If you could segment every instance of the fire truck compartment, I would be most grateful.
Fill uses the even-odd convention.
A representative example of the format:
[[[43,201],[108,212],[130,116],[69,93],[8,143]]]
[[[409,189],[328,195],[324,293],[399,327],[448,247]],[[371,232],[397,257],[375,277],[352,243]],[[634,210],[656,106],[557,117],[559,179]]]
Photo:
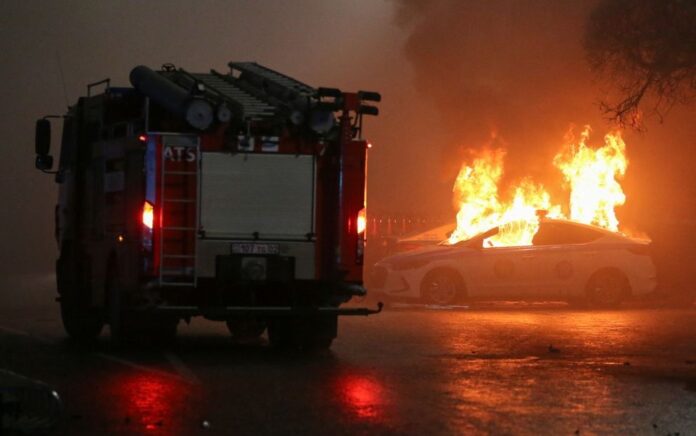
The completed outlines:
[[[201,161],[201,224],[204,238],[272,240],[309,240],[314,232],[314,194],[315,184],[314,157],[310,155],[262,154],[245,153],[233,154],[214,152],[205,152]]]

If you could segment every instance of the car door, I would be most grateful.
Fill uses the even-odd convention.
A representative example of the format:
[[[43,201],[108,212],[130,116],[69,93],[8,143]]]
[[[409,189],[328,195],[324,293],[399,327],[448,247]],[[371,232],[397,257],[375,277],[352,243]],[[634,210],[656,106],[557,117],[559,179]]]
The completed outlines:
[[[532,281],[534,290],[531,295],[536,298],[566,298],[577,284],[578,277],[583,276],[586,265],[597,255],[597,248],[590,243],[602,237],[602,233],[586,226],[564,221],[547,221],[541,223],[538,231],[533,240],[536,255],[534,268],[530,268],[530,272],[534,277]]]
[[[505,298],[515,298],[525,294],[530,284],[529,270],[525,266],[529,260],[527,247],[488,247],[479,249],[477,255],[463,259],[465,272],[468,278],[467,289],[471,297],[492,298],[496,299]]]
[[[529,276],[528,285],[525,290],[527,297],[536,299],[543,298],[551,298],[558,297],[563,289],[566,281],[572,272],[573,264],[568,247],[561,244],[545,245],[534,246],[532,251],[526,263],[527,272]]]

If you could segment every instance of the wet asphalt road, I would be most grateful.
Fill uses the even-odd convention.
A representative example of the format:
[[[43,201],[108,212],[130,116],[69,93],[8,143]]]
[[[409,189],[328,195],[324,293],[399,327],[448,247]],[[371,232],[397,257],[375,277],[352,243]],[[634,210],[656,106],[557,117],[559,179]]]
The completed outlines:
[[[6,279],[0,303],[0,367],[52,384],[63,398],[65,410],[59,434],[480,434],[696,434],[696,306],[686,305],[679,309],[630,308],[618,311],[577,311],[560,304],[505,304],[448,310],[419,307],[394,308],[369,318],[342,318],[338,337],[329,353],[310,355],[277,353],[264,340],[248,345],[231,344],[224,324],[197,320],[188,325],[180,324],[179,337],[173,346],[111,350],[106,337],[90,350],[73,345],[64,335],[53,298],[51,277]]]

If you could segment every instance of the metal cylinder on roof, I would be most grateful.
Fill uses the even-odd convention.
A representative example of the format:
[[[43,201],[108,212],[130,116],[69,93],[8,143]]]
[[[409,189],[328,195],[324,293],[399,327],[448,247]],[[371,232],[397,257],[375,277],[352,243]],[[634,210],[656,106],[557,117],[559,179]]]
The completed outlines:
[[[206,130],[212,123],[214,118],[212,105],[205,99],[192,97],[186,90],[146,66],[141,65],[131,69],[130,76],[131,84],[139,91],[170,112],[185,119],[193,127],[200,130]]]

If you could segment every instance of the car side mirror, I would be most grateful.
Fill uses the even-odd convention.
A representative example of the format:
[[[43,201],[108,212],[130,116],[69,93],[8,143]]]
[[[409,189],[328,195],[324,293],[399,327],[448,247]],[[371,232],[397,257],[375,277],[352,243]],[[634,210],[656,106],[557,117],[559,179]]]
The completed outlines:
[[[35,164],[36,168],[43,171],[50,170],[53,165],[53,157],[49,155],[51,136],[51,128],[50,121],[44,117],[36,121],[35,138],[35,145],[36,159]]]

